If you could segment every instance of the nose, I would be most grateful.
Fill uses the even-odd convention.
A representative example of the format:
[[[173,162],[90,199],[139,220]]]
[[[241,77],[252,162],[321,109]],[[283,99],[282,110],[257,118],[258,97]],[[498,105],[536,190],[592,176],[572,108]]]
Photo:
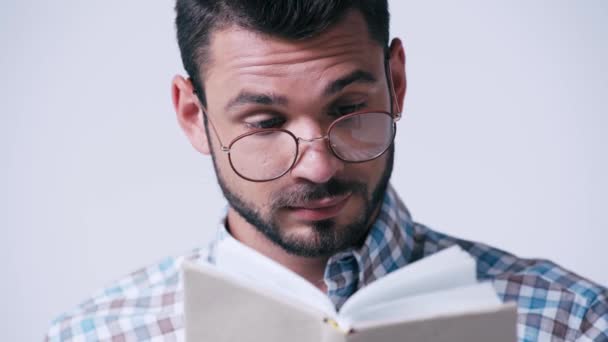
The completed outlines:
[[[299,138],[299,155],[295,165],[291,171],[292,176],[298,178],[305,179],[311,182],[318,183],[326,183],[337,173],[343,169],[344,163],[335,156],[328,148],[328,136],[322,136],[309,139]]]

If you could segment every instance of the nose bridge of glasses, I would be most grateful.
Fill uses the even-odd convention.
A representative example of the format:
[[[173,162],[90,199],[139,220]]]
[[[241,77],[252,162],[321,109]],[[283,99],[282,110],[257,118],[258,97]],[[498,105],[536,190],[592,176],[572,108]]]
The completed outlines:
[[[313,138],[305,139],[307,138],[297,137],[297,138],[299,142],[313,143],[314,142],[319,140],[323,140],[325,141],[329,139],[329,136],[327,135],[322,136]]]
[[[306,143],[309,146],[300,146],[298,160],[299,160],[306,154],[308,154],[309,149],[317,150],[318,152],[322,150],[326,152],[326,149],[331,149],[329,146],[329,135],[327,134],[325,135],[312,138],[308,138],[297,137],[298,144]],[[320,149],[318,148],[311,148],[313,147],[312,143],[319,141],[325,142],[324,147]]]
[[[301,146],[298,150],[298,154],[295,159],[291,169],[293,173],[294,177],[302,177],[317,183],[325,183],[343,167],[341,161],[337,159],[335,154],[331,148],[329,134],[310,138],[296,137],[298,144],[306,142],[305,146]],[[320,144],[314,145],[315,142],[323,142]]]

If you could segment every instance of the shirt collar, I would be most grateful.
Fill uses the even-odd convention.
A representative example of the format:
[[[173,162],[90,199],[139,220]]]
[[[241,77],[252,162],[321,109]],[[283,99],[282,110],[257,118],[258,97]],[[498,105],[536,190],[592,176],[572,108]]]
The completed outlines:
[[[387,274],[396,270],[412,261],[415,257],[415,251],[414,227],[410,214],[392,187],[389,186],[384,197],[381,209],[376,220],[373,224],[362,246],[358,248],[341,252],[331,257],[327,264],[324,277],[328,288],[328,294],[336,306],[340,307],[354,292]]]

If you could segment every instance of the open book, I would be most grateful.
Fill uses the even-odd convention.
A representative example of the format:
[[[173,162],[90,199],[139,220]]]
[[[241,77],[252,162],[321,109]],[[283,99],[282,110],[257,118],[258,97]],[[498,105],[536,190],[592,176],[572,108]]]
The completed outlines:
[[[298,275],[270,259],[233,241],[228,241],[216,251],[217,264],[184,263],[185,324],[186,342],[260,341],[276,342],[387,341],[441,342],[446,341],[475,341],[516,342],[516,305],[501,303],[490,283],[477,283],[474,259],[458,247],[451,247],[386,275],[358,291],[347,300],[338,312],[326,294]]]

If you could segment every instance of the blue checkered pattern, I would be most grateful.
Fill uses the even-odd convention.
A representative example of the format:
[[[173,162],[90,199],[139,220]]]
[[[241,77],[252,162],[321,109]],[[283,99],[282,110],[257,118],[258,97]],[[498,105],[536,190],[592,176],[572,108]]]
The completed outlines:
[[[477,260],[477,274],[479,279],[492,281],[501,300],[518,302],[518,341],[585,341],[608,342],[608,290],[558,266],[548,260],[522,259],[500,250],[478,243],[458,239],[432,230],[411,220],[410,214],[391,187],[384,198],[382,209],[362,247],[341,252],[331,257],[326,267],[325,278],[329,296],[338,308],[356,291],[386,274],[450,246],[459,245]],[[215,239],[208,248],[196,249],[182,256],[166,259],[155,265],[141,269],[99,292],[73,310],[56,319],[47,333],[46,341],[183,341],[183,316],[182,281],[180,267],[184,260],[199,262],[214,262],[214,249],[228,234],[222,223]]]

